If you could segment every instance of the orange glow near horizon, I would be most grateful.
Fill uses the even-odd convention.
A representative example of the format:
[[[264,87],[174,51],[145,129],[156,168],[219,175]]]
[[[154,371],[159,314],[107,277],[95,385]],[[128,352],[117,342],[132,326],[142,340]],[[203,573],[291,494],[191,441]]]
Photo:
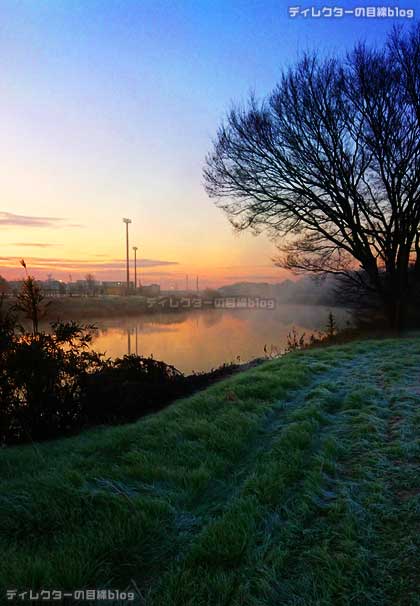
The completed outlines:
[[[295,279],[287,272],[270,264],[253,266],[238,265],[226,266],[200,266],[183,263],[176,263],[169,265],[161,264],[156,260],[139,258],[137,264],[137,279],[145,284],[158,283],[165,289],[184,289],[187,275],[190,289],[195,291],[196,285],[196,277],[198,276],[200,289],[216,287],[237,282],[264,282],[273,283],[280,282],[285,279]],[[0,259],[0,275],[9,280],[18,280],[24,277],[23,271],[19,264],[19,259],[24,258],[27,264],[29,273],[38,279],[44,280],[49,277],[67,282],[85,278],[88,273],[93,275],[96,280],[118,280],[125,281],[125,259],[95,260],[62,259],[34,257],[26,254]],[[133,259],[130,259],[130,276],[133,280],[134,272]]]
[[[190,288],[195,290],[198,275],[200,288],[213,287],[236,282],[279,282],[286,278],[294,278],[289,273],[275,266],[272,259],[276,254],[276,247],[264,236],[256,238],[249,234],[234,234],[225,217],[204,197],[205,212],[212,212],[212,223],[192,225],[192,216],[186,217],[190,221],[187,240],[181,218],[180,229],[174,230],[161,225],[158,217],[151,219],[149,228],[146,220],[134,220],[130,227],[130,268],[133,273],[133,260],[132,245],[138,246],[138,279],[145,283],[158,283],[165,289],[184,288],[188,274]],[[14,215],[10,213],[0,213],[0,227],[3,237],[0,247],[0,274],[10,281],[24,277],[18,260],[25,258],[29,272],[39,279],[45,279],[49,276],[64,281],[83,279],[88,272],[98,280],[125,280],[125,235],[122,219],[110,217],[100,226],[92,220],[83,225],[76,223],[77,217],[62,219],[50,218],[51,225],[38,226],[36,220],[48,222],[50,216]],[[22,225],[9,224],[14,222]]]

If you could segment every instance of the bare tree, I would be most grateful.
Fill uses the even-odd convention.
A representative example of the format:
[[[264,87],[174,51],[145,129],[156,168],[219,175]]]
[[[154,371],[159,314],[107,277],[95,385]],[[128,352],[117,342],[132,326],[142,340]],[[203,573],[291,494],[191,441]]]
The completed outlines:
[[[94,296],[96,293],[96,281],[94,275],[90,273],[87,273],[85,277],[87,291],[90,296]]]
[[[16,301],[14,305],[14,310],[19,311],[24,313],[26,318],[32,321],[33,335],[38,334],[39,328],[39,321],[44,317],[51,302],[44,303],[44,296],[40,287],[33,276],[28,274],[26,262],[22,259],[20,262],[25,271],[26,277],[22,283],[21,289],[16,296]]]
[[[10,288],[8,283],[6,279],[2,276],[0,274],[0,295],[4,295],[8,292]]]
[[[394,327],[400,326],[402,308],[419,288],[420,276],[420,25],[408,32],[394,30],[383,49],[373,50],[360,44],[344,58],[321,59],[315,55],[307,56],[283,75],[281,81],[268,98],[260,102],[252,95],[246,106],[233,108],[220,128],[212,152],[207,157],[204,172],[206,190],[228,214],[235,227],[241,229],[267,230],[280,241],[280,264],[297,272],[333,273],[367,292],[376,293],[385,305]]]

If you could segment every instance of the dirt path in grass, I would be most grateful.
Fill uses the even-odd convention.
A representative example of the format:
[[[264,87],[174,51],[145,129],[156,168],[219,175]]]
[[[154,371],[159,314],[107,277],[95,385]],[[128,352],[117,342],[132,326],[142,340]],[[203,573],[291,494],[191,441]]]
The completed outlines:
[[[406,448],[407,431],[417,434],[410,422],[420,398],[410,399],[409,373],[420,372],[419,358],[406,362],[382,355],[376,349],[336,363],[269,409],[242,459],[221,478],[212,481],[195,506],[201,520],[180,558],[177,571],[183,575],[200,565],[205,567],[208,584],[228,569],[231,589],[225,593],[223,604],[312,604],[409,605],[418,603],[418,542],[413,541],[413,531],[418,525],[418,515],[412,512],[414,499],[419,495],[412,460],[396,462],[395,453]],[[248,506],[253,512],[244,529],[238,524],[237,535],[243,534],[243,543],[237,551],[232,527],[246,510]],[[223,528],[232,543],[223,549],[217,542],[223,535]],[[391,367],[401,375],[388,380],[387,373]],[[196,590],[208,596],[203,585],[198,584]],[[182,598],[174,602],[180,605],[187,596],[181,592]],[[412,498],[411,508],[401,504]],[[151,603],[155,603],[157,594],[151,592]],[[404,489],[406,482],[417,487]],[[402,395],[412,403],[403,404]],[[313,362],[318,362],[322,356],[316,355]],[[406,582],[401,584],[401,571]]]
[[[339,401],[345,398],[349,385],[356,380],[358,370],[365,368],[370,365],[373,354],[366,354],[340,363],[335,367],[314,375],[312,380],[308,385],[291,393],[286,399],[277,401],[267,412],[262,420],[256,436],[246,445],[246,449],[238,462],[237,462],[224,472],[223,478],[214,479],[200,496],[200,500],[194,503],[194,508],[203,513],[213,511],[216,502],[219,510],[226,502],[237,497],[247,478],[254,472],[257,461],[266,453],[271,450],[273,442],[278,436],[293,420],[291,413],[304,406],[306,401],[316,389],[334,385],[334,397]],[[235,392],[233,388],[227,392],[230,399],[235,403]]]

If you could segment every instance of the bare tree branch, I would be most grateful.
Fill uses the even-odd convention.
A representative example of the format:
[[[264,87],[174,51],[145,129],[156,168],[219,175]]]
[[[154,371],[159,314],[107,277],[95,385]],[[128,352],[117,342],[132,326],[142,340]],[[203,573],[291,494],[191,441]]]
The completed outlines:
[[[384,49],[374,51],[360,44],[344,58],[321,60],[315,55],[307,56],[283,75],[279,84],[265,101],[259,102],[252,95],[246,107],[233,108],[218,132],[212,152],[207,156],[204,174],[206,190],[226,212],[236,229],[266,230],[281,242],[279,263],[297,272],[334,273],[363,288],[365,292],[375,291],[393,312],[420,286],[419,238],[420,214],[420,24],[410,32],[394,29]]]

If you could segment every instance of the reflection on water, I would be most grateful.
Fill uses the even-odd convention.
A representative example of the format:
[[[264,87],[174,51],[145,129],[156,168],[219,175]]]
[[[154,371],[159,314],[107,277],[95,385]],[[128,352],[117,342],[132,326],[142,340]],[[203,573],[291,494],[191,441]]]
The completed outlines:
[[[344,309],[334,309],[317,306],[301,306],[280,305],[274,311],[262,310],[240,310],[236,311],[214,310],[132,317],[101,319],[95,322],[99,329],[93,343],[94,348],[110,357],[119,357],[129,353],[153,357],[173,365],[185,372],[208,370],[218,366],[224,362],[245,361],[264,355],[264,346],[275,346],[281,349],[287,344],[287,336],[294,325],[299,333],[305,332],[309,335],[325,326],[329,311],[333,311],[339,326],[343,326],[349,317]]]

